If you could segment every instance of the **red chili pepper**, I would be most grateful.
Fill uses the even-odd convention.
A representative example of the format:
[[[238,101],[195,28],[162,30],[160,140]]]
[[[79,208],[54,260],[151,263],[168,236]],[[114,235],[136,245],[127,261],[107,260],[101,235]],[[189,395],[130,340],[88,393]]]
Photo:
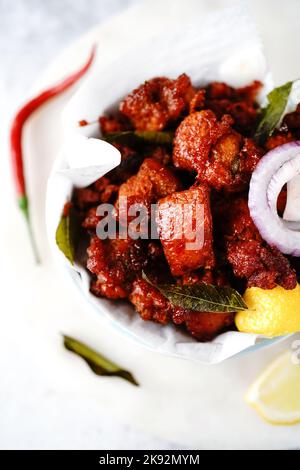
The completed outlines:
[[[24,164],[23,157],[22,138],[24,125],[29,117],[42,105],[54,97],[60,94],[69,88],[83,76],[91,66],[95,56],[96,49],[94,46],[88,60],[82,68],[52,87],[42,92],[24,105],[24,107],[19,110],[13,121],[10,132],[10,147],[13,173],[16,189],[18,204],[26,219],[30,237],[36,261],[39,262],[39,258],[34,239],[30,222],[29,211],[29,203],[26,189],[26,185],[24,173]]]

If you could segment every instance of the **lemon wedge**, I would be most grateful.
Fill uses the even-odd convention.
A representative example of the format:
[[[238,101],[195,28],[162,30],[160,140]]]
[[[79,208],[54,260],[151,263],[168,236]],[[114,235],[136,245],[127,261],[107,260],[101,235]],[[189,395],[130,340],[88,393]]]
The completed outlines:
[[[293,290],[287,290],[278,285],[274,289],[266,290],[260,288],[254,287],[249,288],[245,291],[244,298],[249,310],[238,312],[235,318],[236,325],[239,331],[243,332],[259,334],[269,337],[274,337],[294,333],[300,331],[300,285],[298,284]]]
[[[288,425],[300,423],[300,361],[293,361],[292,353],[288,351],[279,357],[272,363],[267,368],[252,385],[246,395],[245,399],[248,404],[256,409],[257,412],[267,421],[272,424],[283,425]]]

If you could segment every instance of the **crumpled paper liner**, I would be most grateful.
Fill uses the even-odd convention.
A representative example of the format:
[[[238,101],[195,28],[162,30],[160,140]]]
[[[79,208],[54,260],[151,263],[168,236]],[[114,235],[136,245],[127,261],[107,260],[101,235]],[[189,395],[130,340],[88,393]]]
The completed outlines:
[[[264,94],[271,86],[271,80],[267,70],[261,44],[253,22],[248,16],[243,7],[230,8],[203,16],[195,0],[180,2],[185,21],[179,29],[175,26],[171,15],[164,14],[172,2],[165,0],[162,4],[161,20],[164,24],[165,33],[156,36],[156,29],[161,31],[161,27],[153,26],[153,36],[142,41],[139,34],[138,46],[123,54],[110,58],[107,54],[101,57],[101,41],[99,45],[97,60],[84,83],[68,104],[63,113],[63,123],[65,139],[63,147],[53,169],[48,186],[46,216],[48,235],[55,257],[61,261],[66,272],[87,299],[88,303],[127,335],[152,350],[186,359],[210,363],[217,363],[242,351],[259,342],[269,343],[257,335],[232,331],[221,334],[212,341],[205,343],[197,342],[187,334],[178,330],[174,325],[163,326],[142,320],[131,305],[97,298],[89,292],[90,278],[86,269],[80,266],[71,267],[57,247],[55,241],[55,233],[64,204],[70,197],[74,185],[83,187],[91,183],[119,164],[120,156],[119,151],[109,144],[93,137],[99,136],[98,125],[79,128],[77,123],[83,119],[94,121],[102,114],[113,107],[122,97],[144,81],[155,76],[165,75],[174,78],[184,72],[190,76],[194,84],[201,85],[213,81],[224,81],[233,86],[243,86],[255,79],[265,82]],[[147,22],[151,2],[146,2],[136,18],[138,32],[141,33]],[[180,14],[180,8],[176,2],[177,14]],[[187,7],[190,14],[187,19]],[[134,16],[134,9],[129,14]]]

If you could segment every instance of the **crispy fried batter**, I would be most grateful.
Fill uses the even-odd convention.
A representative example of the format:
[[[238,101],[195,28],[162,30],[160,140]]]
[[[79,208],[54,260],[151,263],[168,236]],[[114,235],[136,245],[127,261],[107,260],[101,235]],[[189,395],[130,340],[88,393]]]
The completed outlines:
[[[132,291],[129,298],[132,303],[143,320],[151,320],[163,324],[173,321],[177,325],[184,325],[190,334],[200,341],[208,341],[228,327],[233,324],[234,314],[210,313],[198,312],[174,306],[161,294],[157,288],[148,284],[145,280],[139,278],[134,281]],[[206,271],[205,275],[197,273],[197,282],[206,282],[207,276],[213,283],[214,275],[210,272],[209,277]]]
[[[73,198],[75,206],[80,210],[85,210],[100,203],[101,201],[101,196],[99,192],[95,190],[90,187],[86,188],[78,188],[74,191],[74,195]]]
[[[219,218],[219,228],[224,236],[227,258],[232,267],[235,276],[239,278],[246,278],[248,287],[259,287],[265,289],[272,289],[278,284],[287,289],[293,289],[296,285],[297,281],[295,272],[291,267],[288,260],[274,247],[270,247],[261,237],[250,216],[247,200],[241,197],[233,200],[228,200],[224,202],[218,210]]]
[[[285,132],[275,131],[274,134],[269,137],[268,138],[265,143],[265,147],[267,151],[271,150],[279,146],[295,140],[291,132]]]
[[[228,279],[226,273],[219,269],[213,269],[215,270],[209,269],[201,269],[183,274],[180,278],[177,279],[177,283],[180,285],[193,285],[202,282],[209,284],[220,286],[229,285]]]
[[[112,144],[120,151],[121,155],[121,160],[120,165],[113,169],[106,175],[113,184],[120,184],[126,181],[133,175],[137,172],[143,160],[142,155],[135,149],[127,145],[116,143]]]
[[[150,205],[159,199],[180,189],[181,185],[178,179],[172,170],[168,168],[155,159],[147,158],[142,164],[138,173],[130,178],[120,186],[118,199],[116,205],[119,220],[132,220],[128,212],[130,207],[134,206],[137,208],[142,207],[144,216],[148,219],[150,215]],[[125,200],[128,204],[123,204]]]
[[[212,148],[219,138],[228,133],[230,126],[233,122],[231,117],[227,115],[223,116],[219,123],[214,113],[209,110],[205,110],[190,115],[184,119],[178,127],[175,134],[173,152],[173,162],[175,166],[179,168],[197,172],[199,174],[204,170]]]
[[[268,137],[266,141],[264,146],[267,151],[271,150],[281,145],[291,142],[300,138],[300,104],[298,104],[296,110],[292,112],[285,115],[282,121],[280,128],[275,130],[272,135]]]
[[[184,323],[188,331],[196,338],[201,341],[208,341],[233,324],[234,314],[226,314],[201,312],[197,312],[176,307],[172,311],[172,319],[175,324],[182,324]],[[179,279],[178,283],[185,285],[197,284],[203,282],[214,285],[220,286],[229,284],[226,274],[224,272],[217,270],[208,270],[200,271],[201,270],[186,274]]]
[[[91,286],[91,291],[98,296],[102,296],[113,299],[128,297],[134,279],[147,266],[147,260],[145,248],[140,240],[135,241],[128,238],[124,240],[120,239],[113,239],[101,240],[96,236],[92,236],[87,252],[88,256],[87,267],[96,277]]]
[[[100,128],[103,135],[108,134],[106,133],[111,133],[130,130],[131,126],[130,122],[126,116],[121,113],[116,113],[112,116],[101,116],[99,119]]]
[[[129,118],[137,130],[144,130],[151,131],[162,130],[169,124],[177,120],[187,109],[189,103],[195,92],[187,75],[182,74],[175,81],[164,77],[155,78],[146,82],[126,97],[120,104],[120,111]]]
[[[263,150],[255,144],[253,140],[249,138],[244,138],[237,132],[230,127],[232,120],[228,115],[223,116],[220,124],[217,120],[215,115],[209,110],[205,110],[200,112],[192,114],[183,120],[181,124],[178,128],[175,135],[173,157],[174,165],[180,168],[192,170],[198,172],[198,180],[208,184],[218,190],[225,189],[226,191],[237,192],[243,190],[249,182],[252,172],[263,154]]]
[[[247,278],[247,287],[260,287],[264,289],[272,289],[278,284],[287,289],[291,289],[295,288],[297,282],[295,272],[292,270],[288,261],[275,247],[266,246],[261,242],[254,240],[240,241],[229,242],[227,248],[228,261],[232,264],[235,276]]]
[[[129,297],[129,299],[136,309],[139,314],[143,320],[152,320],[159,323],[165,324],[169,321],[171,314],[172,309],[170,304],[168,300],[155,288],[143,279],[139,278],[134,282],[132,291]]]
[[[288,130],[293,132],[295,138],[299,139],[300,137],[300,103],[296,106],[296,110],[290,113],[286,114],[284,118],[282,123],[282,127],[286,126]]]
[[[80,210],[88,210],[92,207],[96,207],[98,205],[102,203],[113,202],[114,199],[118,191],[119,187],[115,184],[111,184],[109,178],[105,177],[101,177],[93,184],[86,188],[77,188],[75,189],[73,198],[76,208]]]
[[[214,255],[212,245],[212,221],[210,209],[209,190],[206,186],[198,186],[188,190],[171,194],[164,198],[159,200],[159,204],[157,216],[157,223],[158,231],[163,248],[172,273],[175,276],[181,275],[186,272],[194,270],[200,267],[211,268],[214,264]],[[195,233],[199,237],[198,244]],[[199,246],[191,247],[195,244]]]
[[[88,210],[82,223],[82,227],[87,230],[95,231],[98,223],[100,221],[100,217],[97,214],[97,206],[95,207],[93,207]]]
[[[159,162],[164,165],[166,165],[170,164],[171,160],[171,154],[165,147],[161,147],[159,146],[154,149],[151,149],[151,150],[148,157],[158,161]]]
[[[132,177],[126,182],[121,185],[119,191],[119,197],[124,196],[128,197],[132,196],[137,197],[148,198],[152,201],[155,201],[160,198],[177,191],[180,187],[180,183],[173,171],[162,164],[157,160],[149,158],[146,158],[142,164],[138,173]]]
[[[257,95],[262,85],[260,81],[254,81],[253,83],[245,87],[235,89],[224,83],[216,82],[211,83],[206,89],[205,99],[202,108],[211,109],[219,119],[225,114],[231,115],[234,121],[233,127],[245,136],[249,136],[253,135],[254,124],[257,118],[258,106],[256,101]]]
[[[173,322],[178,325],[184,324],[189,332],[197,339],[202,342],[209,341],[224,330],[233,324],[234,314],[197,312],[180,308],[174,308],[172,315]]]
[[[268,137],[264,145],[265,149],[268,151],[273,149],[279,146],[300,139],[300,104],[298,104],[296,110],[292,112],[285,115],[282,121],[281,125],[279,129],[275,129],[271,136]]]
[[[239,192],[245,189],[250,180],[252,173],[264,152],[257,146],[252,139],[247,138],[243,140],[240,134],[233,132],[219,139],[212,151],[211,157],[207,162],[204,174],[200,176],[200,180],[205,182],[211,186],[218,190],[224,189],[228,192]]]

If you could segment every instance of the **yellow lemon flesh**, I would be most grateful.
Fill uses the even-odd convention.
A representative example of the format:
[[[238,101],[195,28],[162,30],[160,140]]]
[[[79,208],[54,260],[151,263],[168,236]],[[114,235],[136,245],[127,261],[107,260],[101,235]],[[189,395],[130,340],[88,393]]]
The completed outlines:
[[[298,283],[295,289],[287,290],[279,286],[269,290],[265,290],[260,288],[254,287],[249,288],[245,291],[244,298],[249,310],[238,312],[235,318],[236,325],[239,331],[250,333],[261,334],[268,337],[272,337],[284,335],[300,331],[300,286]]]
[[[274,361],[255,382],[250,388],[245,397],[247,403],[256,409],[261,416],[267,421],[272,424],[284,425],[300,423],[300,355],[297,357],[296,353],[286,352]]]

